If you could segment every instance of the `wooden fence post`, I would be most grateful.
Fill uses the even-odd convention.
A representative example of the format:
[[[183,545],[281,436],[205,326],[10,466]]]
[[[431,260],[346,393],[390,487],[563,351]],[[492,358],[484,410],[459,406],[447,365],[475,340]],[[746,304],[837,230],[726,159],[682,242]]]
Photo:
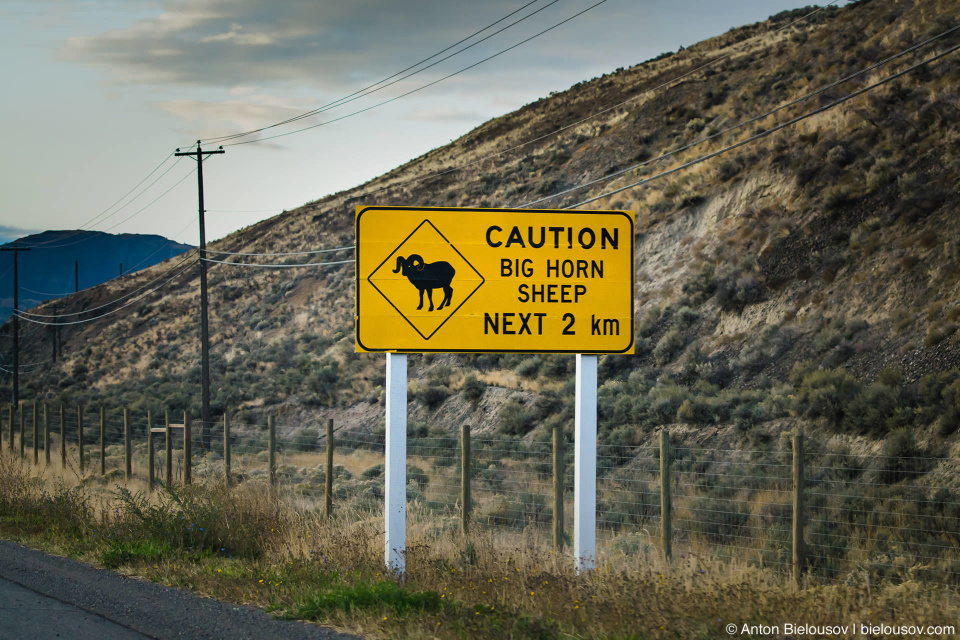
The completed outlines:
[[[183,453],[184,457],[184,474],[183,478],[185,486],[192,483],[192,443],[190,417],[187,411],[184,411],[184,425],[183,429],[184,445]]]
[[[8,407],[8,415],[9,419],[8,424],[9,450],[12,456],[14,449],[14,405],[11,403]]]
[[[671,455],[669,434],[665,428],[661,430],[660,449],[660,469],[661,491],[661,538],[664,557],[668,562],[672,557],[672,507],[670,473],[670,459]]]
[[[48,467],[50,464],[50,429],[47,403],[43,403],[43,413],[44,431],[43,444],[45,459],[45,463]]]
[[[61,470],[65,472],[67,457],[67,444],[65,430],[65,413],[63,404],[60,404],[60,446]]]
[[[101,405],[100,410],[100,453],[99,451],[100,459],[100,476],[105,475],[106,470],[105,455],[105,427],[106,417],[104,405]]]
[[[276,443],[275,424],[273,416],[268,416],[267,420],[268,424],[268,447],[269,485],[272,492],[275,493],[276,481],[276,461],[275,457],[276,451]]]
[[[173,482],[173,461],[172,438],[172,433],[170,423],[169,411],[165,411],[165,452],[166,456],[165,461],[165,482],[168,487],[171,487]]]
[[[332,517],[333,472],[334,447],[333,432],[333,419],[328,419],[327,423],[326,440],[327,438],[325,487],[325,514],[327,518]]]
[[[153,430],[152,412],[148,410],[147,421],[148,458],[148,490],[153,492],[155,484],[155,444]]]
[[[39,427],[37,417],[37,406],[35,402],[32,405],[32,435],[33,457],[33,463],[36,467],[39,463]]]
[[[462,531],[464,536],[468,535],[472,504],[471,497],[471,451],[470,428],[468,424],[461,425],[461,523]]]
[[[554,495],[553,514],[553,543],[554,551],[559,553],[564,545],[564,487],[563,440],[562,429],[556,425],[553,429],[553,457],[552,461],[553,473],[553,491]]]
[[[226,486],[230,487],[231,464],[230,424],[228,414],[225,410],[223,421],[224,419],[224,440],[223,445],[224,467],[224,473]]]
[[[82,405],[78,405],[78,425],[77,429],[78,433],[78,446],[79,468],[81,475],[84,471],[85,464],[84,455],[84,445],[83,422],[83,409]]]
[[[20,423],[19,432],[20,440],[19,445],[20,455],[21,459],[25,458],[25,421],[23,405],[18,406],[19,412]]]
[[[123,410],[124,446],[125,464],[125,480],[129,481],[132,475],[132,460],[131,437],[129,419],[129,409],[125,407]]]
[[[793,570],[795,580],[799,585],[805,566],[805,552],[803,534],[803,527],[805,519],[804,506],[804,437],[802,433],[797,433],[792,437],[793,453],[793,511],[792,534]]]

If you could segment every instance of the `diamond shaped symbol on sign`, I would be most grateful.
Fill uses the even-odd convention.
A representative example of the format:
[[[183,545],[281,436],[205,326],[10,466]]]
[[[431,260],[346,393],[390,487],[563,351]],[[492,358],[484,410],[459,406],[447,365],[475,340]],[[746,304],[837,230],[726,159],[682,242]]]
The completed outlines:
[[[484,283],[484,278],[429,220],[424,220],[368,276],[367,280],[424,340],[429,340]]]

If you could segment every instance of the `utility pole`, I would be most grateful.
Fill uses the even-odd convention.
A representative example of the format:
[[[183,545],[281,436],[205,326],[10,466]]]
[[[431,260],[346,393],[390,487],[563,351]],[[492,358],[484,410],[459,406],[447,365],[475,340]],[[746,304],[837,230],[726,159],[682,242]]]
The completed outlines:
[[[188,156],[194,158],[197,162],[198,175],[199,225],[199,233],[201,308],[201,381],[202,407],[201,446],[204,451],[210,451],[210,437],[211,425],[210,402],[209,347],[208,322],[207,275],[203,183],[202,165],[205,156],[225,153],[222,147],[213,151],[203,151],[198,140],[196,150],[191,152],[181,152],[178,148],[174,156]]]
[[[29,251],[29,248],[20,248],[15,240],[12,247],[0,247],[0,251],[13,251],[13,309],[13,402],[14,406],[19,406],[19,324],[18,291],[19,287],[18,282],[18,254],[22,251]]]

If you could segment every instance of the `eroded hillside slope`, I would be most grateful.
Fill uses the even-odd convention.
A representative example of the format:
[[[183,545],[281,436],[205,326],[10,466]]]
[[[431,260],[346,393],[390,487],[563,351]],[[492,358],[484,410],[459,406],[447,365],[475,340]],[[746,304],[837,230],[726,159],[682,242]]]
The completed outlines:
[[[921,447],[936,448],[955,442],[960,402],[960,348],[955,331],[960,320],[960,221],[956,198],[960,182],[960,68],[954,54],[834,108],[688,169],[589,204],[637,211],[637,355],[601,358],[601,439],[612,444],[636,444],[657,425],[678,423],[715,428],[694,433],[763,440],[797,423],[875,442],[897,429],[909,429]],[[293,251],[353,244],[352,216],[356,204],[515,206],[609,175],[611,179],[542,203],[546,207],[566,206],[640,180],[759,133],[833,101],[960,42],[957,32],[770,116],[619,176],[611,174],[716,134],[828,85],[956,26],[960,2],[871,0],[806,16],[812,9],[793,11],[579,85],[503,116],[362,186],[318,200],[235,233],[212,245],[222,251]],[[214,414],[228,411],[242,423],[261,423],[269,411],[287,434],[332,416],[353,430],[381,429],[383,357],[353,353],[353,265],[267,271],[217,265],[210,270]],[[198,287],[194,269],[132,311],[66,331],[64,360],[25,378],[25,396],[133,407],[199,408]],[[552,425],[571,423],[573,356],[474,355],[411,358],[411,429],[454,431],[463,420],[506,437],[541,437]],[[69,299],[74,309],[92,308],[121,293],[106,285]],[[29,343],[28,362],[50,353],[46,331]],[[141,285],[157,277],[163,264],[140,275]]]

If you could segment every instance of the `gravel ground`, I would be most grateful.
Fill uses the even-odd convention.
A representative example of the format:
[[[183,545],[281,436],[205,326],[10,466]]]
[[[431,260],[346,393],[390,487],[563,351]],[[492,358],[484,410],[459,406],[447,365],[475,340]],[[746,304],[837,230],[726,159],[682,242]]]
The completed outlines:
[[[101,640],[108,638],[172,638],[250,640],[264,638],[342,640],[357,638],[317,626],[291,621],[279,621],[259,609],[234,605],[202,597],[177,589],[128,578],[106,570],[97,569],[70,559],[50,555],[0,539],[0,640],[32,638],[67,638]]]

